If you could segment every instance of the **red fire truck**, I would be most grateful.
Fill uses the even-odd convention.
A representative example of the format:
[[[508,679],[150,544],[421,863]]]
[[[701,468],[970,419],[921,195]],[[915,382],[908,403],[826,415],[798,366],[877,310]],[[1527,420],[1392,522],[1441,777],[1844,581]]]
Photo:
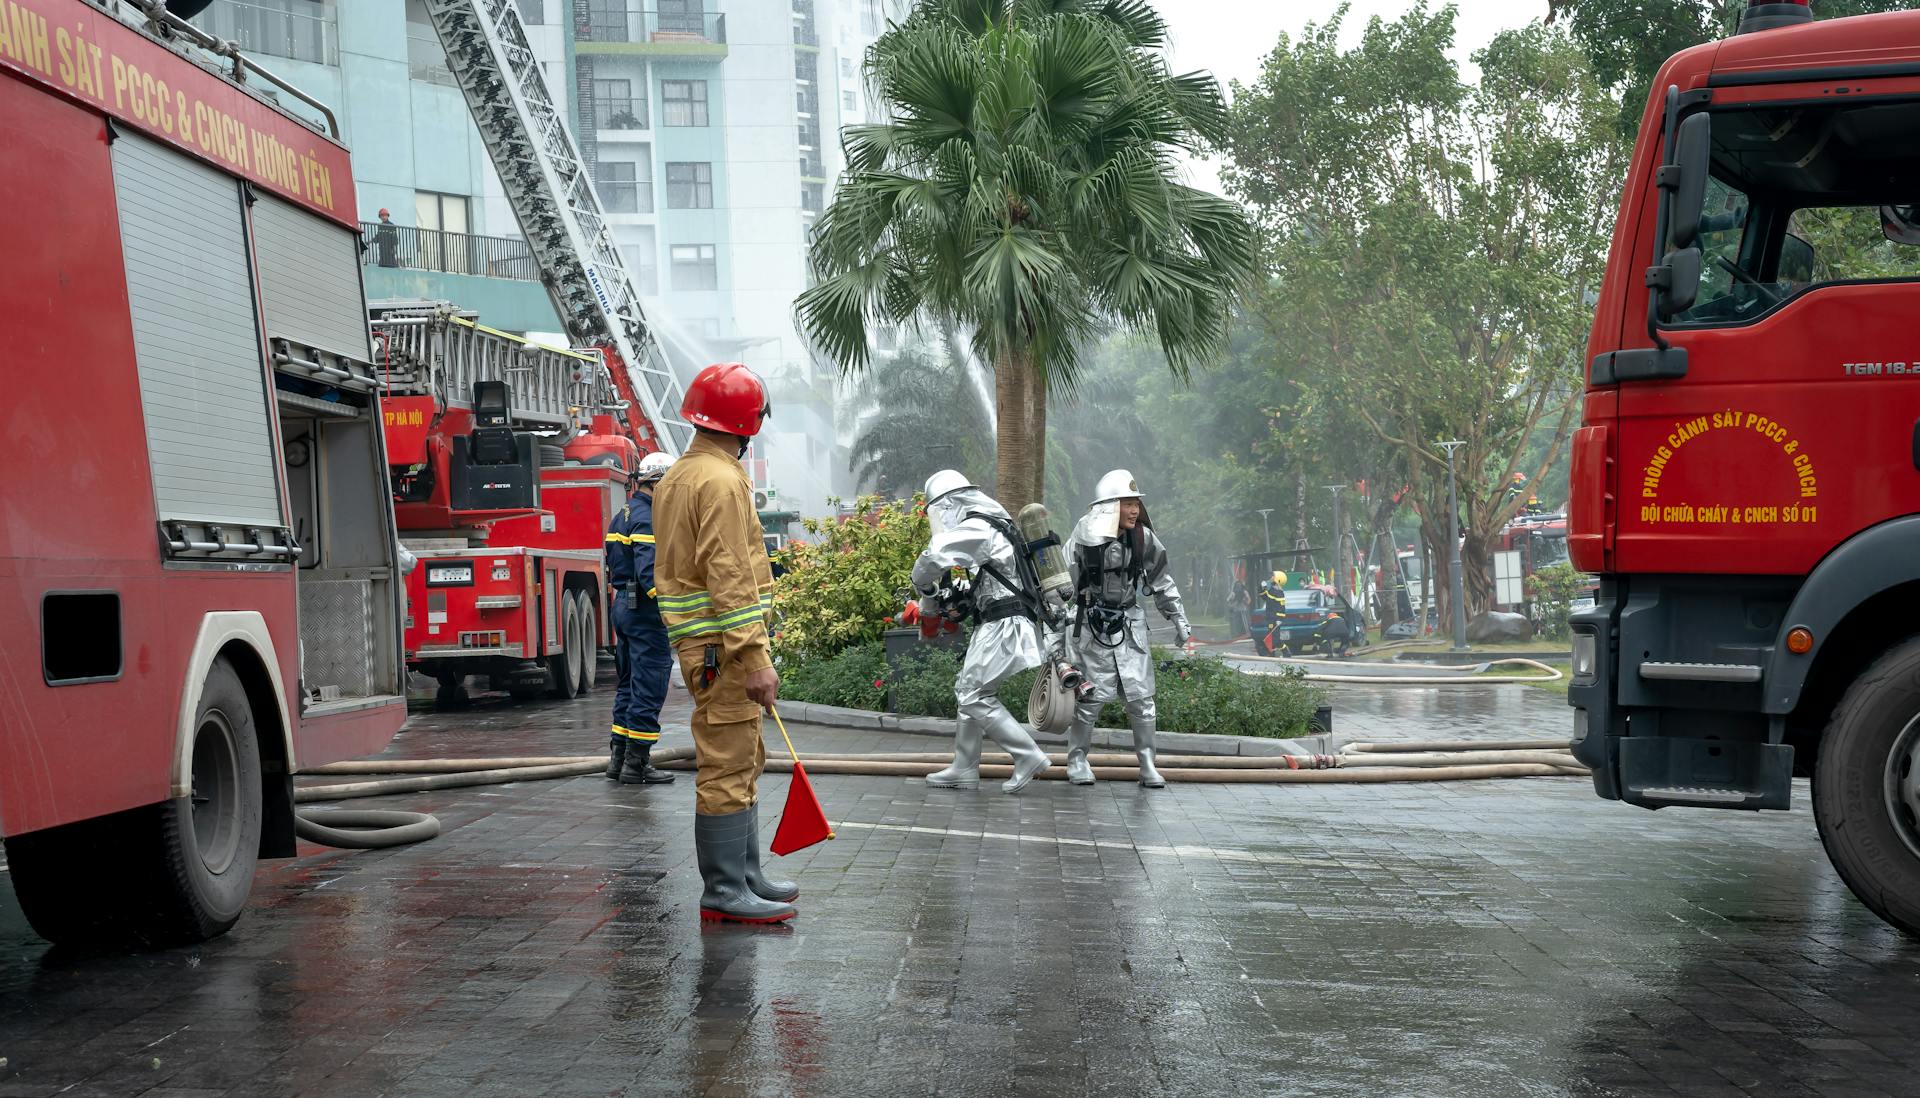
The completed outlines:
[[[593,688],[599,649],[612,643],[603,566],[605,533],[641,455],[632,414],[602,353],[552,349],[494,329],[445,303],[374,303],[373,329],[383,373],[382,405],[398,522],[405,545],[423,564],[408,577],[405,646],[408,667],[439,680],[438,705],[462,704],[468,676],[481,676],[522,700],[544,693],[566,699]]]
[[[244,907],[258,858],[294,855],[293,770],[378,751],[401,726],[399,566],[361,285],[351,164],[327,110],[238,55],[201,52],[212,40],[164,13],[136,27],[77,0],[9,0],[0,6],[0,204],[12,214],[0,276],[8,332],[0,415],[0,814],[13,892],[35,930],[55,941],[121,937],[159,942],[203,939],[231,927]],[[283,109],[250,89],[265,80],[305,106]]]
[[[1601,796],[1647,807],[1788,808],[1793,775],[1811,773],[1813,813],[1832,864],[1867,907],[1908,932],[1920,933],[1920,628],[1920,352],[1912,344],[1920,281],[1920,11],[1815,22],[1804,3],[1753,3],[1734,37],[1680,52],[1661,69],[1643,118],[1590,339],[1590,374],[1572,464],[1570,552],[1575,566],[1601,577],[1596,606],[1574,618],[1574,743]]]

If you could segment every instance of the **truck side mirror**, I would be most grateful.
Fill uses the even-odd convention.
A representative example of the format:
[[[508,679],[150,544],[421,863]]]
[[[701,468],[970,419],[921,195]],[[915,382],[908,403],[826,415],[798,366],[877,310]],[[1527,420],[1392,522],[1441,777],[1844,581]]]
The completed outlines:
[[[1698,243],[1706,186],[1710,171],[1710,118],[1704,111],[1688,116],[1679,126],[1671,166],[1676,169],[1669,226],[1669,239],[1673,245],[1684,248]]]
[[[1881,208],[1883,235],[1891,242],[1908,245],[1920,245],[1920,206],[1910,205],[1888,205]]]
[[[1699,240],[1706,183],[1709,175],[1711,146],[1710,119],[1704,111],[1691,115],[1669,131],[1675,135],[1665,162],[1657,171],[1656,182],[1661,191],[1660,232],[1658,242],[1664,253],[1659,264],[1647,271],[1647,284],[1652,291],[1654,311],[1662,322],[1691,307],[1697,299],[1703,264]],[[1669,89],[1669,119],[1677,112],[1677,92]]]

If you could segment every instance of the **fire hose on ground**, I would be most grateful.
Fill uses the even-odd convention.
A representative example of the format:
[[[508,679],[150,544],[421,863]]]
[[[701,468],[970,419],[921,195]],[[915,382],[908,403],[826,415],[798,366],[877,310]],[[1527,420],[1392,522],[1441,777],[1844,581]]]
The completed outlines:
[[[1318,666],[1355,668],[1362,667],[1405,669],[1407,664],[1322,660],[1233,654],[1221,658],[1231,662],[1241,661],[1304,667],[1306,681],[1374,685],[1491,685],[1554,682],[1564,677],[1562,672],[1548,664],[1522,657],[1499,658],[1468,666],[1459,673],[1442,675],[1405,675],[1393,674],[1367,675],[1345,674],[1316,670]],[[1485,669],[1501,665],[1519,665],[1545,673],[1540,675],[1492,675],[1484,673]]]
[[[1518,741],[1448,741],[1346,744],[1337,754],[1294,756],[1218,756],[1158,754],[1154,761],[1168,782],[1226,784],[1364,784],[1587,775],[1564,741],[1522,740]],[[304,804],[578,776],[605,770],[605,756],[546,756],[538,757],[351,761],[301,771],[303,776],[374,776],[373,780],[296,787],[295,803]],[[423,841],[439,834],[440,822],[429,814],[373,810],[306,811],[297,816],[297,834],[310,841],[343,848],[379,849]],[[953,762],[946,752],[852,753],[823,752],[800,756],[810,774],[923,778]],[[1140,775],[1136,757],[1129,753],[1092,753],[1088,758],[1097,779],[1135,782]],[[651,759],[663,769],[694,770],[692,747],[656,749]],[[1010,756],[995,751],[982,755],[981,778],[1007,778],[1013,769]],[[1065,753],[1055,753],[1041,779],[1065,780]],[[794,764],[786,758],[769,758],[766,770],[790,774]]]

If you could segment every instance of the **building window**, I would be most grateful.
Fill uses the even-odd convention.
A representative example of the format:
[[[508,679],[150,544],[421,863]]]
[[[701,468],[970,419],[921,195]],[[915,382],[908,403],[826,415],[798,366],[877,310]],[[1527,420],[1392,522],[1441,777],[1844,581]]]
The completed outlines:
[[[666,206],[670,209],[709,209],[713,207],[712,165],[707,162],[669,162],[666,166]]]
[[[200,24],[205,31],[237,43],[245,52],[275,56],[327,65],[339,65],[337,20],[333,0],[215,0]]]
[[[638,166],[635,162],[601,161],[596,166],[596,190],[607,213],[632,213],[651,212],[650,179],[646,203],[641,202],[641,189],[637,171]]]
[[[661,95],[663,103],[663,125],[669,127],[705,127],[709,125],[707,82],[688,80],[662,80]]]
[[[658,23],[660,31],[678,34],[702,36],[705,20],[705,0],[658,0]]]
[[[843,110],[850,113],[857,110],[856,92],[849,90],[843,92]]]
[[[634,98],[632,81],[624,79],[594,79],[593,86],[595,119],[598,128],[624,130],[639,130],[649,128],[649,108],[645,96]]]
[[[542,25],[546,23],[545,0],[517,0],[517,5],[520,11],[523,23],[529,25]]]
[[[847,57],[841,57],[839,60],[842,80],[849,80],[853,79],[855,74],[854,63],[852,59]]]
[[[470,231],[469,210],[470,199],[465,196],[419,191],[416,195],[416,226],[419,231],[420,267],[452,273],[473,273],[475,265],[472,261],[473,242],[468,235]]]
[[[630,32],[627,0],[588,0],[588,41],[618,42],[630,41]]]
[[[451,71],[445,51],[431,22],[423,0],[408,0],[405,6],[409,77],[414,80],[450,86],[459,86]]]
[[[802,182],[802,208],[811,213],[817,214],[823,211],[824,205],[824,183]]]
[[[717,290],[717,263],[715,246],[710,244],[694,245],[675,245],[670,248],[672,289],[679,291]]]

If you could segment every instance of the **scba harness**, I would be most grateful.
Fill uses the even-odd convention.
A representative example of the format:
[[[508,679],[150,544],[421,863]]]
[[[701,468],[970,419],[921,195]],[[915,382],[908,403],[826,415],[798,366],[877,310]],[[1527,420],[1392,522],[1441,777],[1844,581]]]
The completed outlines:
[[[1100,646],[1110,649],[1119,647],[1130,638],[1129,612],[1133,607],[1144,571],[1144,564],[1131,539],[1122,538],[1096,545],[1079,547],[1080,567],[1076,596],[1079,612],[1076,617],[1074,635],[1077,641],[1084,628]],[[1106,589],[1106,576],[1124,576],[1126,589],[1131,597],[1124,603],[1111,602],[1099,597]],[[1122,560],[1118,567],[1107,564],[1108,544],[1118,544],[1122,550]]]

